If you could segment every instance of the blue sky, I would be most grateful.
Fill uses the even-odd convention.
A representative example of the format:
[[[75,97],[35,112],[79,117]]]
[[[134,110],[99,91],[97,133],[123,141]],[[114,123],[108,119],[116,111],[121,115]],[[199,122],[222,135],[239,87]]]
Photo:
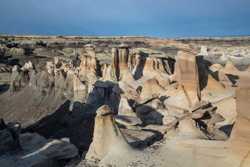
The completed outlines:
[[[46,35],[136,35],[140,35],[162,37],[185,37],[208,36],[223,36],[246,35],[250,35],[250,0],[0,0],[0,34],[23,34]]]

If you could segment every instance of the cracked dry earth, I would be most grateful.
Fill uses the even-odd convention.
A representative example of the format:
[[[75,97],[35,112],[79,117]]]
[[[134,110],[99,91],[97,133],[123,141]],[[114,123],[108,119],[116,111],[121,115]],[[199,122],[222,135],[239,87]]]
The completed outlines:
[[[0,36],[0,166],[7,167],[93,167],[97,166],[132,167],[250,167],[250,54],[250,37],[223,38],[168,39],[161,39],[142,37],[82,37]]]

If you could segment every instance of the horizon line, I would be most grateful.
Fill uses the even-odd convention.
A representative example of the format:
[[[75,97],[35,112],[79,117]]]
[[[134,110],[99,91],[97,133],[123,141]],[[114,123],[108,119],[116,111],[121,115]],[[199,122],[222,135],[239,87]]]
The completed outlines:
[[[201,36],[192,36],[174,37],[164,37],[145,35],[74,35],[50,34],[52,35],[46,34],[14,34],[4,33],[0,33],[0,37],[33,37],[37,38],[41,37],[45,37],[70,38],[92,38],[147,38],[158,39],[181,40],[192,39],[190,40],[208,39],[217,39],[224,38],[222,39],[230,38],[228,39],[233,38],[235,39],[240,38],[250,38],[250,34],[242,35],[211,35],[205,36],[207,35]]]

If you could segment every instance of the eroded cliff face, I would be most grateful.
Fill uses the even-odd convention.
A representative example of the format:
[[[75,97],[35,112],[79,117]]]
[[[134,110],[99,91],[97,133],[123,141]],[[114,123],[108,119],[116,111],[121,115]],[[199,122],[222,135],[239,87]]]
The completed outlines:
[[[248,65],[244,60],[248,60],[249,38],[237,39],[195,40],[168,40],[138,37],[116,37],[110,38],[78,37],[2,37],[0,51],[2,83],[6,85],[0,95],[0,116],[7,122],[20,122],[22,126],[21,131],[15,134],[37,133],[47,138],[69,138],[70,142],[75,145],[84,160],[78,165],[107,165],[134,166],[138,165],[151,166],[166,166],[173,167],[183,163],[187,166],[243,166],[248,164],[249,154],[248,133],[247,126],[249,128],[247,107],[248,89],[247,85],[250,73]],[[4,137],[10,129],[7,125],[0,133]],[[68,157],[68,153],[63,159],[61,166],[65,165],[65,159],[72,159],[76,156]],[[7,162],[17,166],[20,159],[15,163],[10,158]],[[70,145],[64,147],[70,147],[74,152],[75,148]],[[12,140],[19,140],[18,134]],[[57,158],[52,164],[60,162]],[[233,45],[239,41],[243,44]],[[60,149],[56,154],[61,155]],[[24,157],[26,153],[21,151]],[[219,52],[224,54],[218,56]],[[182,159],[176,158],[182,156]]]

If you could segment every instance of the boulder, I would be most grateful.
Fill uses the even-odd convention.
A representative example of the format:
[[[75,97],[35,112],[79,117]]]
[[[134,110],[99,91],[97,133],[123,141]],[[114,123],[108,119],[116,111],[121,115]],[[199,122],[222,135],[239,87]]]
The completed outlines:
[[[0,156],[7,152],[9,152],[15,149],[15,140],[13,138],[11,132],[6,129],[2,130],[0,130]]]
[[[69,160],[78,156],[78,151],[76,147],[68,142],[63,140],[48,140],[41,136],[37,134],[33,133],[25,133],[21,135],[20,136],[20,141],[22,149],[15,153],[9,154],[5,154],[4,156],[0,156],[0,162],[2,166],[6,166],[10,165],[14,167],[29,167],[40,166],[55,167],[59,166],[59,161],[64,160]]]

